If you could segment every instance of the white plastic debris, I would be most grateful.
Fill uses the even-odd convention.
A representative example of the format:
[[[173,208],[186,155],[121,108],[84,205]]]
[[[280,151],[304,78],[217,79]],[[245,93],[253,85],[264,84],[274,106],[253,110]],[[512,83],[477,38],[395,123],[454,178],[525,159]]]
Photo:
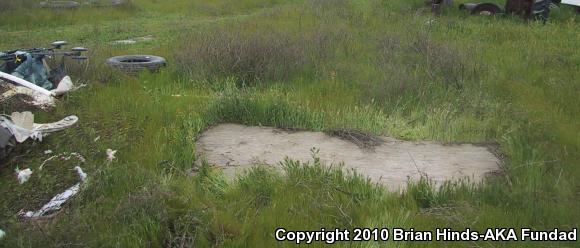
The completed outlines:
[[[55,104],[55,98],[53,97],[26,87],[14,85],[0,80],[0,84],[2,84],[6,89],[6,91],[0,94],[0,102],[11,98],[17,95],[26,95],[30,97],[30,100],[22,100],[25,102],[34,106],[36,106],[42,109],[47,109],[53,107]]]
[[[131,45],[135,44],[139,42],[145,42],[153,40],[155,38],[151,35],[146,35],[148,36],[138,37],[132,38],[124,40],[117,40],[112,42],[112,44],[117,45]]]
[[[54,152],[51,150],[48,150],[44,151],[45,156],[46,155],[51,154]]]
[[[435,24],[436,24],[437,20],[435,19],[430,19],[424,22],[426,23],[423,23],[427,26],[431,26]]]
[[[580,8],[580,0],[562,0],[561,3],[564,4],[579,6]]]
[[[107,149],[106,151],[107,161],[110,162],[111,162],[116,158],[115,155],[117,151],[118,150]]]
[[[94,142],[98,142],[96,141],[100,140],[101,136],[99,136],[95,138],[94,141]]]
[[[55,96],[60,96],[83,87],[87,85],[81,85],[75,86],[69,76],[65,76],[59,83],[56,89],[50,91],[36,85],[27,81],[0,71],[0,84],[6,88],[5,92],[0,93],[0,101],[4,101],[18,95],[27,95],[31,99],[23,99],[22,101],[28,104],[44,109],[48,109],[54,107],[56,102]]]
[[[13,112],[11,115],[11,119],[14,124],[26,129],[31,130],[33,129],[34,120],[34,116],[31,111],[26,111],[24,112]]]
[[[0,71],[0,79],[2,79],[10,81],[22,86],[26,87],[35,91],[43,94],[47,96],[51,96],[53,95],[50,91],[45,89],[41,87],[16,76],[5,73]]]
[[[0,116],[0,127],[7,128],[19,144],[30,138],[34,140],[42,141],[43,136],[45,136],[49,133],[59,131],[70,127],[78,122],[78,117],[73,115],[68,116],[57,122],[49,123],[34,123],[34,115],[30,112],[14,112],[10,117]]]
[[[80,188],[80,183],[77,183],[63,192],[63,193],[58,194],[55,196],[46,204],[39,210],[35,212],[29,211],[24,214],[24,217],[31,218],[41,217],[47,213],[52,211],[59,210],[61,207],[68,199],[77,194]]]
[[[0,115],[0,126],[5,128],[9,130],[15,138],[17,142],[21,143],[25,141],[29,138],[37,140],[42,141],[42,133],[31,128],[27,128],[28,126],[32,127],[33,123],[33,117],[32,113],[28,112],[19,113],[15,111],[10,118],[10,119]]]
[[[43,161],[41,165],[39,166],[39,170],[42,170],[46,164],[50,161],[55,160],[53,159],[59,158],[64,161],[68,161],[73,158],[73,157],[78,159],[81,163],[85,163],[87,161],[86,160],[81,154],[74,152],[72,153],[63,153],[56,155],[54,155],[50,157]]]
[[[31,169],[29,168],[22,170],[18,170],[20,169],[16,168],[15,171],[17,175],[17,178],[20,184],[22,184],[26,182],[30,179],[30,177],[32,174],[33,173]]]
[[[66,190],[62,193],[56,195],[46,204],[39,210],[35,212],[29,211],[21,215],[26,218],[36,218],[41,217],[50,212],[52,212],[60,209],[64,203],[79,192],[81,184],[86,180],[87,176],[79,166],[74,167],[78,174],[81,181]]]
[[[6,233],[1,229],[0,230],[0,240],[1,240],[5,237]]]
[[[53,94],[58,96],[66,93],[73,90],[74,89],[74,85],[70,77],[69,76],[65,76],[60,82],[57,87],[56,89],[52,90]]]
[[[87,179],[87,174],[83,172],[82,168],[78,166],[75,166],[74,168],[77,172],[77,173],[79,176],[81,180],[81,181],[85,181],[86,177]]]

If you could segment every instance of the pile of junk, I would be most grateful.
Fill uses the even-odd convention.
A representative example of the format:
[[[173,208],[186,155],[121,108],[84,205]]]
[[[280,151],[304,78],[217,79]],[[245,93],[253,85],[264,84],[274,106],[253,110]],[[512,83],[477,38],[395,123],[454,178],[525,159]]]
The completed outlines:
[[[0,52],[0,102],[4,107],[4,112],[9,102],[17,101],[21,103],[16,108],[31,107],[42,110],[49,110],[54,107],[58,98],[84,85],[76,86],[66,73],[65,60],[70,59],[79,61],[88,59],[82,54],[88,50],[83,47],[76,47],[66,51],[62,49],[68,43],[64,41],[56,41],[51,44],[52,48],[40,48],[18,49]],[[18,143],[31,139],[42,141],[42,137],[50,133],[62,130],[72,126],[78,121],[78,117],[72,115],[54,123],[34,123],[34,115],[30,112],[13,112],[10,116],[3,113],[0,117],[0,161],[5,159]],[[56,60],[60,58],[58,65],[51,68],[47,60]],[[9,109],[13,111],[22,111],[22,109]]]
[[[547,20],[552,9],[561,7],[559,5],[566,5],[575,8],[577,13],[580,13],[580,0],[507,0],[504,6],[491,2],[463,3],[459,5],[459,10],[466,11],[473,15],[500,15],[505,14],[518,16],[525,19],[533,19],[545,21]],[[432,12],[436,15],[441,14],[442,9],[453,4],[453,0],[429,0],[425,2],[431,6]]]

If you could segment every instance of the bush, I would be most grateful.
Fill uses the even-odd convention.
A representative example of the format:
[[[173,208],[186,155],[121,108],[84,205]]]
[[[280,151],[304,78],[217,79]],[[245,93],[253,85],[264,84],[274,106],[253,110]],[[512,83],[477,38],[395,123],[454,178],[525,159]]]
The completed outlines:
[[[394,34],[388,34],[377,40],[377,54],[376,58],[377,72],[377,79],[369,83],[368,89],[373,98],[387,100],[394,100],[407,93],[417,93],[429,85],[437,87],[450,88],[462,90],[466,82],[478,79],[482,68],[467,59],[466,52],[456,48],[446,43],[436,41],[424,34],[420,34],[408,41]]]
[[[192,74],[198,74],[207,80],[232,77],[236,79],[238,85],[246,85],[250,86],[260,81],[283,81],[294,75],[310,63],[304,41],[291,35],[285,33],[266,31],[259,31],[247,33],[220,29],[192,38],[186,38],[187,42],[174,57],[183,70],[188,71]]]
[[[461,89],[463,81],[470,75],[467,75],[466,70],[468,64],[466,60],[459,50],[450,46],[449,44],[437,42],[425,35],[418,35],[416,39],[411,43],[410,47],[412,51],[419,55],[418,62],[424,66],[424,71],[430,80],[440,80],[445,83],[446,86],[454,86]]]

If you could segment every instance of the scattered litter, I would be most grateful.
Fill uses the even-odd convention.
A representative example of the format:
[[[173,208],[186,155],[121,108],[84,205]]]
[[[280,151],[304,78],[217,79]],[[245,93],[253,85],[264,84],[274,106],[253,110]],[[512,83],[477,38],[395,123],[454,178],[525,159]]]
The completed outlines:
[[[52,156],[45,160],[43,162],[39,167],[39,170],[42,170],[46,164],[47,163],[57,158],[61,158],[59,159],[63,161],[68,161],[73,158],[73,157],[78,159],[81,163],[85,163],[87,161],[86,160],[81,154],[74,152],[72,153],[63,153],[56,155]]]
[[[30,112],[14,112],[10,117],[0,116],[0,126],[9,130],[19,144],[30,138],[34,140],[42,141],[42,138],[48,133],[59,131],[70,127],[78,121],[78,117],[74,116],[68,116],[57,122],[40,124],[34,122],[34,115]]]
[[[78,122],[78,117],[73,115],[69,116],[68,116],[57,122],[41,124],[33,123],[33,130],[38,131],[42,133],[50,133],[63,130],[72,126]]]
[[[34,83],[28,81],[20,77],[16,76],[0,71],[0,79],[6,80],[12,82],[21,86],[23,86],[40,93],[48,96],[52,96],[53,94],[48,90]]]
[[[8,118],[0,115],[0,126],[5,128],[9,130],[12,135],[13,135],[17,142],[21,143],[25,141],[29,138],[36,140],[42,141],[42,133],[36,130],[33,130],[33,125],[34,117],[31,112],[26,112],[18,113],[20,112],[15,112]]]
[[[23,170],[19,170],[18,166],[15,170],[16,174],[17,174],[17,178],[20,184],[23,184],[29,180],[31,175],[32,175],[33,171],[29,168]]]
[[[20,96],[17,100],[43,109],[47,109],[53,107],[55,103],[55,97],[66,93],[75,89],[71,79],[65,73],[65,58],[79,61],[88,59],[82,53],[88,51],[85,47],[75,47],[68,51],[56,51],[66,45],[67,41],[56,41],[51,44],[53,48],[38,48],[20,49],[2,52],[0,50],[0,60],[3,62],[0,68],[0,84],[3,89],[2,95],[0,97],[0,103],[16,96]],[[59,65],[54,68],[50,68],[46,60],[48,58],[54,58],[58,56],[62,58]]]
[[[56,89],[52,90],[53,94],[57,96],[63,95],[66,93],[71,91],[75,89],[75,87],[70,77],[69,76],[65,76],[60,82],[57,87]],[[81,86],[78,87],[82,87],[82,84]]]
[[[116,158],[115,155],[117,151],[118,150],[107,149],[106,151],[107,161],[110,162],[111,162]]]
[[[22,86],[17,86],[0,80],[0,83],[5,90],[0,96],[0,102],[4,102],[12,98],[15,98],[19,96],[26,96],[24,97],[19,97],[24,104],[35,106],[41,109],[49,109],[55,106],[55,98],[50,96],[33,90]]]
[[[75,166],[74,168],[77,172],[77,173],[79,176],[81,180],[81,181],[85,181],[87,177],[87,174],[83,172],[82,168],[78,166]]]
[[[74,167],[78,174],[81,181],[66,190],[62,193],[56,195],[46,204],[39,210],[35,212],[29,211],[25,213],[20,212],[20,215],[26,218],[36,218],[41,217],[50,212],[56,211],[60,209],[64,203],[79,192],[81,184],[86,180],[87,176],[79,166]]]
[[[0,231],[0,240],[4,238],[6,234],[1,228]]]
[[[99,136],[95,138],[94,141],[94,142],[98,142],[96,141],[100,140],[101,136]]]
[[[44,151],[45,156],[46,155],[51,154],[54,152],[51,150],[48,150]]]
[[[11,118],[14,124],[26,129],[32,130],[33,129],[34,115],[30,112],[13,112],[11,116]]]
[[[131,38],[130,39],[113,41],[112,44],[115,45],[131,45],[135,44],[139,42],[145,42],[153,40],[155,38],[151,35],[147,35],[147,36]]]
[[[437,23],[436,19],[430,19],[424,22],[426,23],[423,23],[427,26],[432,26]]]

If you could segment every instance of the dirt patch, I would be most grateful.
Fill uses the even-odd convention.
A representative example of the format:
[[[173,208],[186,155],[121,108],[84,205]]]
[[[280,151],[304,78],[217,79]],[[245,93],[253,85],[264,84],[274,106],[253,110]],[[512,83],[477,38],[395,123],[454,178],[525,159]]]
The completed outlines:
[[[23,111],[46,110],[53,106],[54,106],[54,98],[35,91],[25,87],[20,86],[16,86],[12,84],[0,80],[0,103],[3,107],[0,110],[4,112],[9,111]]]
[[[2,104],[2,112],[7,114],[12,112],[15,111],[23,112],[24,111],[33,111],[42,110],[42,108],[35,106],[31,104],[29,104],[35,100],[31,97],[31,96],[23,94],[18,94],[13,96],[8,99],[0,99],[0,104]]]
[[[197,142],[197,153],[217,169],[221,169],[229,177],[233,177],[246,169],[258,164],[280,168],[279,163],[286,157],[302,161],[312,161],[311,148],[319,149],[318,157],[326,163],[338,164],[344,162],[344,168],[348,170],[354,170],[376,182],[386,185],[393,190],[404,189],[408,179],[417,180],[423,175],[427,175],[433,182],[440,185],[444,181],[469,178],[472,182],[481,182],[488,173],[499,170],[499,159],[485,147],[470,144],[448,145],[430,141],[416,142],[403,141],[388,137],[361,136],[352,132],[340,132],[334,137],[321,132],[309,132],[305,131],[289,132],[269,127],[252,127],[234,124],[222,124],[211,128],[204,132]],[[373,139],[373,149],[365,149],[369,142],[362,142],[362,146],[353,140],[352,136],[357,140]]]

